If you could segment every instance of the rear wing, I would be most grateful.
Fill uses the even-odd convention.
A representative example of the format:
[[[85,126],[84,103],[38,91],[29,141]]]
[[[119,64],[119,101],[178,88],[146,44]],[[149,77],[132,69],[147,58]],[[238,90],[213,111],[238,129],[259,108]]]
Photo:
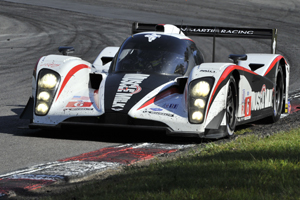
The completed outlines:
[[[223,27],[201,26],[179,25],[173,25],[179,28],[181,32],[182,32],[187,36],[194,36],[213,37],[213,62],[215,55],[215,37],[240,38],[246,38],[265,39],[269,39],[271,42],[271,53],[274,54],[276,53],[277,41],[277,29],[269,29],[249,28],[245,28]],[[132,25],[132,34],[149,31],[153,31],[164,32],[164,24],[151,24],[134,22]]]

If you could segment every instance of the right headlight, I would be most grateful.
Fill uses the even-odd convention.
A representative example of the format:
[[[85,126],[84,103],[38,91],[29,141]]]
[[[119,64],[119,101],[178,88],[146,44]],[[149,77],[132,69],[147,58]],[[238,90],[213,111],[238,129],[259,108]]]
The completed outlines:
[[[205,77],[207,78],[202,78],[194,80],[189,84],[188,110],[189,112],[188,117],[189,115],[189,122],[195,124],[199,124],[203,122],[207,105],[208,98],[212,87],[214,82],[214,78],[210,77]]]
[[[43,116],[47,114],[51,106],[53,99],[55,95],[60,81],[60,77],[58,73],[54,71],[48,69],[45,69],[41,70],[38,76],[37,83],[36,103],[35,106],[35,114],[38,115]]]

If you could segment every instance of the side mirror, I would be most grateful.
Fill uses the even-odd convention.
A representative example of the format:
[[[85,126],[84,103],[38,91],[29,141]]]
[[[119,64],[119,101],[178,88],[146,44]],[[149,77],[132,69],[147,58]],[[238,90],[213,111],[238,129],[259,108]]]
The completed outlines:
[[[75,48],[70,46],[60,46],[58,49],[58,51],[64,55],[68,55],[69,53],[73,53],[75,50]]]
[[[238,64],[238,61],[241,60],[247,60],[247,55],[243,54],[242,55],[236,54],[230,54],[229,56],[229,60],[230,59],[234,62],[232,63]]]

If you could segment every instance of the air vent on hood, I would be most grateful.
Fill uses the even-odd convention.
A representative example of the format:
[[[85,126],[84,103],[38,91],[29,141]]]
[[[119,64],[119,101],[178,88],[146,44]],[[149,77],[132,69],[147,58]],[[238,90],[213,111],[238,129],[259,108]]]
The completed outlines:
[[[113,57],[102,57],[101,60],[103,64],[101,65],[104,65],[112,61],[113,59]]]
[[[250,67],[252,71],[254,71],[264,66],[264,64],[262,64],[250,63],[249,66]]]

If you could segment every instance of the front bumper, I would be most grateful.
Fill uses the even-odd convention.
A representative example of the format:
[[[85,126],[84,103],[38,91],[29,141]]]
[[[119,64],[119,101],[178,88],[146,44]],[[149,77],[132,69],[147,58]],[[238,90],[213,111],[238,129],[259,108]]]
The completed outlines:
[[[164,132],[166,135],[171,136],[186,137],[205,138],[205,135],[203,131],[203,133],[195,132],[177,132],[166,126],[158,126],[140,125],[118,124],[97,123],[85,122],[64,121],[57,125],[34,123],[29,124],[29,127],[33,129],[56,129],[65,130],[82,128],[85,129],[91,129],[95,130],[95,128],[108,128],[112,130],[115,129],[120,129],[125,131],[132,130],[137,130],[142,132],[143,130]]]

